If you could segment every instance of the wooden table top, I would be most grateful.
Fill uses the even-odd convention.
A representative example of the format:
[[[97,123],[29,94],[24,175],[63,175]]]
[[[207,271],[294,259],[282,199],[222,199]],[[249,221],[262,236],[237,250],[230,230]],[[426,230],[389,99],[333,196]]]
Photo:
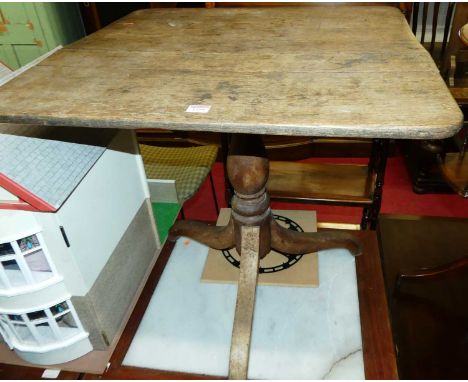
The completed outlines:
[[[303,8],[186,9],[151,9],[136,11],[94,34],[66,47],[0,88],[0,122],[33,123],[56,125],[131,128],[168,128],[176,130],[186,130],[315,136],[402,138],[441,138],[451,136],[460,128],[463,116],[440,76],[430,56],[413,36],[401,12],[391,7],[318,6]],[[189,105],[211,105],[208,113],[185,112]]]

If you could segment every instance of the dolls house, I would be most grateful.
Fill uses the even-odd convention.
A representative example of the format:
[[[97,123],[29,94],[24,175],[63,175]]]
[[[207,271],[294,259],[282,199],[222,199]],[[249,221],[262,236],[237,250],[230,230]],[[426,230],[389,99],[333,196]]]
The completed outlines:
[[[133,132],[124,130],[6,125],[0,125],[0,333],[6,345],[22,359],[34,364],[58,364],[70,361],[96,350],[105,350],[115,342],[157,256],[160,246],[149,200],[149,194],[138,146]]]

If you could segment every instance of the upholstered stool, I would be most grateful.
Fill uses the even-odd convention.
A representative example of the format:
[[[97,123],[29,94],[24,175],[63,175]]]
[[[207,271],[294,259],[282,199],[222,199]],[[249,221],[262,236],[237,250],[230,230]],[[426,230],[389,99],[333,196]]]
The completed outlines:
[[[212,145],[189,147],[163,147],[140,144],[140,151],[143,159],[146,175],[148,179],[174,179],[178,200],[181,205],[195,194],[201,186],[205,179],[209,175],[215,205],[217,213],[219,213],[219,209],[211,173],[211,169],[216,159],[218,149],[216,145]]]

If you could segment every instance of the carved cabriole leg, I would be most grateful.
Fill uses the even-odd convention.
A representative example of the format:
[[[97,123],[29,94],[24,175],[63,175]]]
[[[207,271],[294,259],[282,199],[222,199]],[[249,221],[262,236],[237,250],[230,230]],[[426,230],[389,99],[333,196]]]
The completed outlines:
[[[308,233],[293,231],[280,226],[272,218],[271,225],[271,247],[276,250],[285,254],[289,254],[294,255],[315,252],[326,249],[335,248],[347,248],[354,256],[361,255],[361,246],[354,236],[346,232],[339,232],[335,231],[325,232],[308,232]]]
[[[220,250],[234,248],[234,225],[231,218],[229,222],[226,226],[215,226],[204,222],[181,220],[177,221],[172,227],[167,238],[171,241],[174,241],[183,236],[191,238],[212,248]]]

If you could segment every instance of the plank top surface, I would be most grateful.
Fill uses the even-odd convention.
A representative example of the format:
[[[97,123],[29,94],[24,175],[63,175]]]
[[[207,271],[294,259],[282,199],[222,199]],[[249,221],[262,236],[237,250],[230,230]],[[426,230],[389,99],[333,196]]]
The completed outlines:
[[[33,123],[51,125],[132,128],[168,128],[176,130],[188,130],[314,136],[405,138],[441,138],[451,136],[461,127],[462,115],[429,55],[413,36],[399,9],[382,6],[318,6],[290,8],[151,9],[136,11],[105,28],[66,47],[0,88],[0,122]],[[211,105],[208,113],[186,113],[188,105]]]

